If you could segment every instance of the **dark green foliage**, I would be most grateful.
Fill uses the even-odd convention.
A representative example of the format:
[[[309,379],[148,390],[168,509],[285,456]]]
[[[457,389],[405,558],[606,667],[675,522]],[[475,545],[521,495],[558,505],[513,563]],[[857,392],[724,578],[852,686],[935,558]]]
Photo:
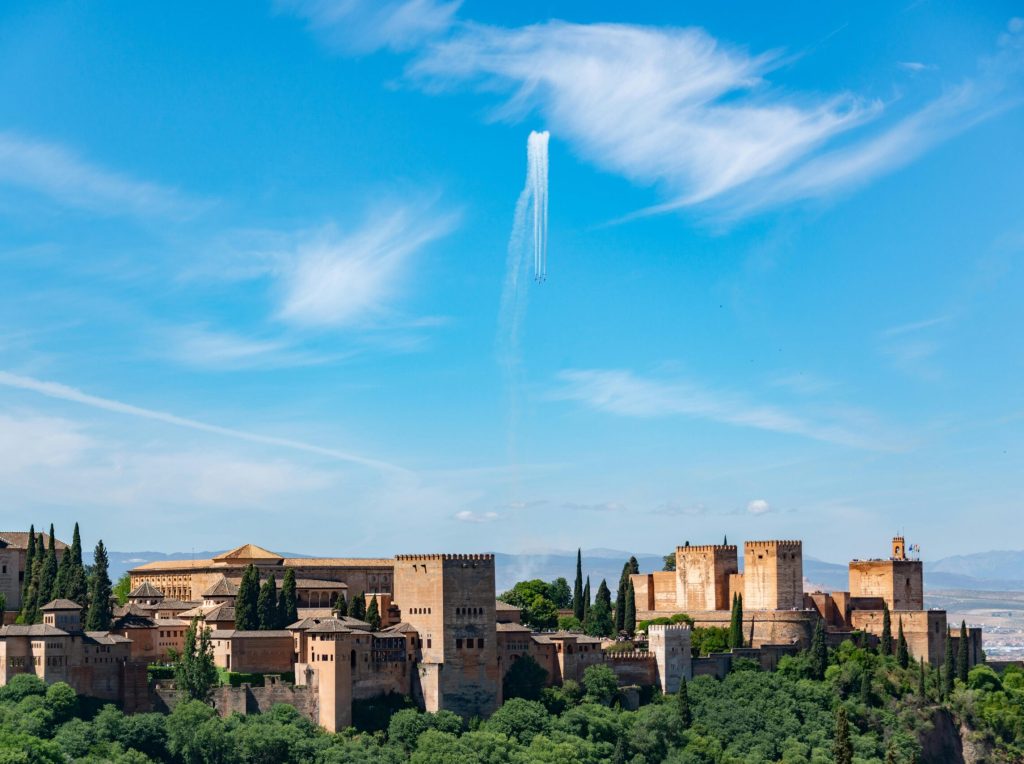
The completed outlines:
[[[609,705],[617,692],[618,680],[612,669],[603,664],[596,664],[585,669],[584,673],[583,684],[585,692],[584,699],[588,702],[604,705]]]
[[[348,610],[348,601],[343,593],[335,600],[332,610],[340,617],[347,616]]]
[[[449,711],[442,710],[436,713],[423,713],[411,708],[407,708],[395,712],[391,717],[387,727],[387,735],[389,742],[398,745],[408,754],[416,749],[418,738],[426,731],[433,730],[452,735],[456,735],[462,731],[464,726],[460,717]]]
[[[38,594],[38,607],[41,607],[54,598],[53,596],[58,572],[58,564],[55,545],[54,526],[50,523],[48,543],[40,572],[37,588]]]
[[[548,732],[552,726],[552,719],[543,704],[521,698],[512,698],[501,706],[482,726],[484,731],[499,733],[528,746],[537,735]]]
[[[274,630],[279,628],[279,613],[278,609],[276,579],[272,573],[264,582],[260,588],[257,600],[258,626],[259,630]]]
[[[86,618],[86,630],[95,631],[107,631],[110,627],[112,612],[111,604],[112,590],[108,569],[109,566],[107,552],[102,540],[97,543],[94,552],[94,562],[89,580],[89,605]]]
[[[627,584],[629,580],[629,565],[628,561],[624,566],[618,585],[613,612],[613,619],[614,633],[618,634],[624,630],[625,612],[625,603]]]
[[[354,700],[352,705],[353,725],[358,731],[371,732],[387,729],[393,715],[402,710],[416,708],[412,698],[394,692],[366,699]]]
[[[582,623],[584,621],[585,611],[583,599],[583,580],[582,571],[581,550],[578,549],[572,604],[575,617]]]
[[[563,577],[558,577],[549,584],[548,597],[553,603],[557,609],[569,609],[572,605],[572,594],[567,580]]]
[[[887,604],[883,603],[883,613],[882,634],[880,640],[880,650],[881,654],[887,656],[893,654],[893,643],[891,625],[891,616]]]
[[[900,618],[898,624],[898,631],[896,655],[898,664],[901,668],[906,669],[909,664],[909,648],[905,636],[903,627],[902,618]]]
[[[297,605],[298,601],[295,574],[293,568],[285,572],[278,604],[278,618],[279,628],[284,628],[298,621]]]
[[[581,621],[586,624],[588,615],[591,608],[592,602],[590,582],[589,576],[587,576],[583,591],[583,614]]]
[[[365,594],[360,592],[349,600],[347,616],[361,620],[365,620],[366,612]]]
[[[381,624],[381,618],[379,610],[378,600],[376,595],[374,595],[368,608],[365,619],[370,625],[373,630],[379,629]]]
[[[565,602],[568,596],[568,583],[561,578],[549,583],[536,579],[516,583],[513,588],[499,595],[498,599],[521,609],[521,623],[536,630],[554,629],[557,624],[559,603]]]
[[[927,701],[926,672],[924,660],[922,656],[919,660],[918,684],[917,693],[919,698],[922,702]]]
[[[728,650],[729,629],[723,627],[695,627],[691,633],[691,648],[696,656],[705,656],[713,653],[724,652]]]
[[[605,580],[601,580],[593,606],[589,611],[584,622],[584,630],[588,635],[597,637],[612,636],[614,629],[610,591]]]
[[[0,593],[0,623],[3,623],[4,617],[6,610],[6,596],[2,593]]]
[[[836,712],[835,731],[833,746],[833,757],[836,764],[852,764],[853,760],[853,747],[850,736],[850,728],[846,708],[840,704]]]
[[[210,630],[195,617],[186,632],[184,647],[175,667],[175,686],[191,699],[205,701],[218,682],[217,670],[214,664],[212,643],[210,641]]]
[[[733,598],[728,643],[730,648],[740,648],[744,646],[743,631],[743,618],[742,595],[737,593]]]
[[[508,699],[516,697],[528,700],[540,700],[543,689],[547,680],[548,672],[529,655],[521,657],[514,661],[503,678],[503,698]]]
[[[578,632],[582,633],[583,629],[583,624],[574,616],[559,616],[557,623],[557,628],[559,631]]]
[[[235,602],[235,625],[237,630],[250,631],[259,629],[259,599],[260,593],[259,574],[254,565],[250,563],[243,572]]]
[[[635,588],[631,579],[627,585],[623,630],[631,638],[635,635],[636,629],[636,619]]]
[[[74,565],[72,556],[69,549],[66,548],[57,566],[56,575],[52,590],[52,599],[64,598],[68,598],[68,592],[72,573]]]
[[[22,606],[20,614],[25,622],[28,622],[27,617],[31,613],[33,605],[30,601],[31,593],[31,588],[33,583],[32,574],[35,558],[35,540],[34,523],[30,527],[26,551],[25,570],[25,575],[23,583],[21,600]]]
[[[828,650],[825,636],[824,621],[819,619],[816,623],[812,639],[810,651],[811,655],[812,677],[819,680],[824,678],[825,672],[828,666]]]
[[[676,552],[671,552],[673,553],[668,554],[663,557],[663,571],[676,571]]]
[[[968,679],[969,667],[969,655],[968,634],[965,622],[962,619],[960,630],[958,643],[957,666],[957,676],[961,682],[966,683]]]
[[[866,668],[862,671],[861,678],[860,691],[859,693],[861,702],[867,706],[871,706],[873,702],[871,678],[871,670]]]
[[[947,632],[944,645],[945,653],[942,674],[942,698],[947,701],[952,693],[956,671],[956,663],[953,651],[951,636],[947,627]]]
[[[687,680],[683,677],[681,679],[679,688],[675,698],[676,704],[676,711],[680,724],[685,728],[689,728],[692,722],[692,712],[689,697]]]
[[[122,574],[113,587],[112,592],[115,600],[120,607],[126,604],[131,588],[130,574],[126,573]],[[69,556],[66,554],[65,559]]]

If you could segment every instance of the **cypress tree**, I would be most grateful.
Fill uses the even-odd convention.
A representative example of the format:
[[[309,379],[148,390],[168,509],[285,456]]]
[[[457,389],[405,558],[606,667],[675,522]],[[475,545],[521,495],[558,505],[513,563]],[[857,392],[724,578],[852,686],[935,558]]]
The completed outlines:
[[[742,628],[743,619],[742,600],[742,595],[736,594],[733,599],[732,608],[732,613],[728,639],[730,648],[739,648],[743,647],[744,643]]]
[[[626,594],[626,599],[624,621],[623,629],[631,639],[634,635],[636,630],[636,619],[635,592],[632,580],[630,580]]]
[[[957,675],[961,682],[966,683],[968,679],[969,665],[969,657],[968,634],[965,621],[962,621],[959,636],[957,660]]]
[[[82,545],[78,522],[75,523],[73,535],[73,541],[70,549],[65,551],[65,555],[71,558],[71,569],[65,594],[66,598],[80,605],[85,609],[88,604],[88,582],[82,556]]]
[[[280,625],[279,628],[284,628],[298,621],[297,604],[297,591],[295,574],[293,569],[288,569],[285,574],[278,603],[279,614],[278,621]]]
[[[109,563],[106,549],[101,539],[97,544],[94,551],[94,563],[89,583],[89,605],[86,621],[86,629],[90,631],[108,631],[110,627],[112,589],[109,574]]]
[[[573,604],[574,616],[582,623],[585,616],[585,610],[583,598],[583,582],[582,571],[581,550],[578,548],[575,580],[573,594]]]
[[[603,578],[598,589],[593,607],[589,609],[585,626],[585,630],[588,635],[598,637],[609,636],[614,628],[612,613],[610,590]]]
[[[379,610],[377,595],[375,593],[367,610],[365,619],[370,625],[373,631],[379,630],[381,623],[381,618]]]
[[[909,664],[909,651],[907,642],[905,638],[902,620],[901,616],[898,625],[897,652],[897,660],[900,667],[906,669]]]
[[[953,653],[951,636],[948,627],[945,639],[945,652],[943,668],[942,684],[942,698],[947,701],[951,696],[954,684],[954,679],[956,671],[956,661]]]
[[[38,599],[37,606],[40,607],[50,601],[54,590],[58,571],[54,534],[54,527],[51,522],[49,533],[48,546],[44,557],[37,589],[37,595]]]
[[[867,706],[871,706],[871,672],[865,667],[861,675],[860,694],[861,702]]]
[[[811,655],[814,678],[819,680],[823,679],[828,665],[828,652],[825,637],[824,623],[823,619],[819,619],[816,623],[812,639],[811,648]]]
[[[335,609],[337,613],[338,617],[342,617],[347,616],[348,610],[348,603],[344,593],[341,593],[336,601]]]
[[[21,609],[20,613],[23,620],[26,616],[30,614],[32,608],[29,601],[32,582],[32,574],[35,558],[35,539],[34,524],[31,524],[29,532],[26,550],[25,571],[21,599]]]
[[[68,598],[69,585],[74,565],[70,548],[66,548],[57,566],[57,572],[52,592],[52,599]]]
[[[207,701],[212,690],[216,686],[218,679],[213,656],[213,649],[210,639],[210,629],[202,624],[198,617],[193,619],[185,635],[184,648],[174,670],[176,686],[190,699]]]
[[[833,755],[835,764],[852,764],[853,760],[853,749],[850,737],[850,730],[848,718],[846,710],[844,706],[840,705],[837,710],[836,715],[835,731],[833,747]]]
[[[349,601],[348,606],[348,616],[354,618],[361,620],[365,620],[367,613],[365,601],[365,593],[361,592]]]
[[[266,580],[260,588],[257,601],[257,610],[260,630],[273,630],[279,628],[276,579],[273,572]]]
[[[586,583],[583,590],[583,621],[585,622],[591,608],[591,592],[589,574],[586,579]]]
[[[688,691],[687,682],[685,677],[681,677],[679,689],[676,696],[676,705],[677,715],[680,723],[684,729],[689,728],[692,722],[692,712],[688,695]]]
[[[893,651],[890,613],[887,604],[883,602],[883,615],[882,632],[880,644],[880,649],[883,656],[891,655]]]
[[[635,556],[631,556],[627,563],[629,567],[628,572],[630,574],[639,574],[639,565],[637,560]]]
[[[922,703],[926,702],[927,698],[925,665],[922,656],[919,660],[918,687],[918,695]]]
[[[259,626],[259,618],[258,603],[260,590],[259,581],[259,575],[254,565],[250,563],[244,571],[235,600],[235,624],[237,630],[246,631],[258,630]]]
[[[74,564],[80,567],[84,567],[82,552],[82,546],[79,527],[79,525],[76,521],[74,528],[73,535],[73,541],[70,549]]]
[[[629,562],[624,564],[617,591],[614,610],[614,630],[616,634],[624,631],[625,613],[625,602],[627,583],[629,580]]]

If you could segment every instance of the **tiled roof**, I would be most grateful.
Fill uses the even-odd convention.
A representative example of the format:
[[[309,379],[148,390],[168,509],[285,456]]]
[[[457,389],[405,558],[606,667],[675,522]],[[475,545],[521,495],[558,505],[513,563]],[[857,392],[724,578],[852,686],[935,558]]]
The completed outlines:
[[[0,531],[0,546],[5,546],[17,549],[27,549],[28,535],[28,531]],[[55,538],[55,549],[66,549],[69,545]],[[38,532],[36,536],[43,536],[44,546],[49,546],[49,537],[47,533]]]
[[[253,544],[245,544],[213,558],[213,562],[223,562],[239,564],[243,562],[256,561],[284,561],[283,557],[275,553]]]
[[[219,596],[236,596],[238,592],[238,586],[232,583],[222,575],[217,581],[203,592],[202,596],[206,597]]]
[[[386,628],[382,631],[391,632],[399,634],[418,633],[418,629],[410,623],[405,622],[401,622]]]
[[[309,633],[352,633],[353,630],[346,625],[341,619],[325,619],[318,624],[306,630]]]
[[[49,625],[41,624],[23,625],[13,624],[0,628],[0,637],[33,636],[69,636],[69,633],[61,629]]]
[[[288,630],[246,630],[220,629],[214,630],[211,634],[211,638],[216,639],[255,638],[281,638],[283,637],[291,639],[293,635]]]
[[[522,609],[520,608],[500,600],[496,600],[495,610],[500,611],[519,611]]]
[[[338,617],[310,617],[304,618],[286,627],[290,630],[312,631],[322,624],[329,623],[341,624],[346,630],[363,631],[371,631],[370,624],[362,620],[345,616]]]
[[[163,598],[164,596],[163,592],[147,581],[142,583],[128,594],[128,598]]]
[[[348,585],[341,582],[331,581],[322,579],[302,578],[296,578],[296,589],[349,589]]]
[[[132,641],[124,636],[101,631],[86,632],[86,637],[91,641],[98,644],[120,644],[129,643]]]
[[[496,630],[500,632],[525,632],[530,633],[531,629],[518,623],[496,623]]]
[[[42,612],[54,611],[77,610],[81,610],[82,606],[77,603],[67,599],[54,599],[47,603],[40,608]]]
[[[283,566],[299,571],[311,568],[350,568],[354,569],[373,568],[393,568],[395,561],[391,558],[283,558]],[[214,559],[162,560],[148,562],[131,569],[131,572],[144,572],[161,571],[186,572],[213,569],[223,569],[230,566],[237,565],[242,561],[227,560],[222,556]]]

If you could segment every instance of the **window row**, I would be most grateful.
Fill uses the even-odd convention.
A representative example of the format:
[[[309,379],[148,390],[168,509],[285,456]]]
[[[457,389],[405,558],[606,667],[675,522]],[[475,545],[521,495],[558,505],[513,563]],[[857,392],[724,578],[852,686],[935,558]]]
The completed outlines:
[[[455,643],[456,649],[463,649],[463,644],[465,641],[465,649],[474,649],[474,638],[467,638],[464,640],[461,638],[456,638]],[[484,638],[477,638],[475,647],[478,649],[483,649],[485,642]]]

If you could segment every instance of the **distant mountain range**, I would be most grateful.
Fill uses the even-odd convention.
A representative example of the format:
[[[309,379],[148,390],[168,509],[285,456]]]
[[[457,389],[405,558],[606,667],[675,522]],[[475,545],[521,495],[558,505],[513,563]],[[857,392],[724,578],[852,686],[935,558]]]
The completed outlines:
[[[1024,590],[1024,551],[992,551],[961,555],[925,562],[925,589],[957,589],[987,591],[1003,591]],[[496,553],[496,584],[499,591],[507,590],[517,581],[536,578],[551,580],[562,575],[571,583],[575,573],[576,551],[554,550],[518,554]],[[629,552],[603,548],[583,551],[584,575],[589,575],[594,592],[602,579],[606,579],[612,588],[616,584]],[[181,553],[137,552],[109,551],[111,576],[114,580],[127,570],[147,562],[169,559],[208,559],[224,550]],[[847,565],[828,562],[805,556],[804,573],[807,582],[828,591],[846,590],[848,586]],[[640,568],[644,572],[662,570],[663,556],[654,554],[636,554]],[[282,551],[283,556],[301,557],[306,555]]]

